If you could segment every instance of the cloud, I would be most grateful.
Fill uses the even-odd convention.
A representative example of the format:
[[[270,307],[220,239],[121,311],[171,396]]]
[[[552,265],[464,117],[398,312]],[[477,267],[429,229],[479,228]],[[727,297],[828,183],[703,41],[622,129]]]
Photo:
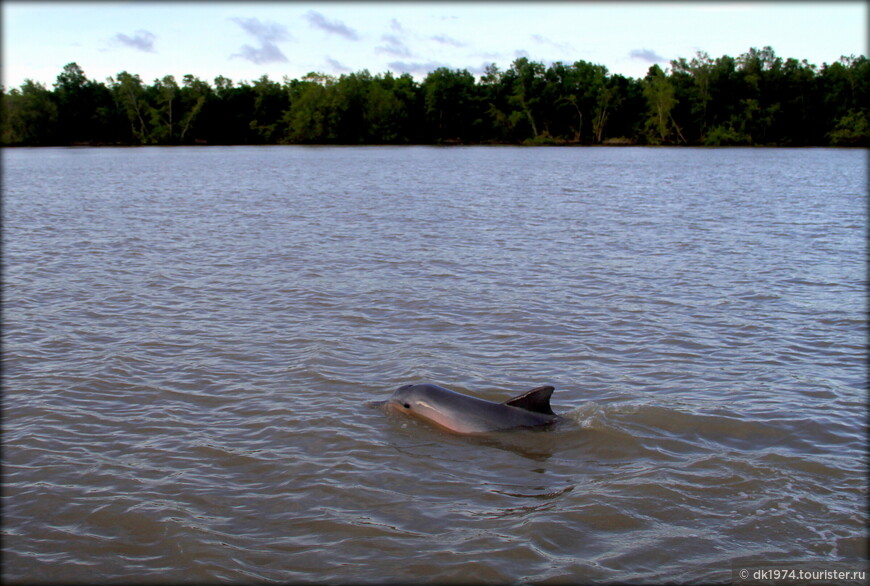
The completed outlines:
[[[450,67],[447,63],[431,61],[425,62],[416,62],[394,61],[387,64],[389,68],[400,73],[407,73],[423,75],[442,67]]]
[[[334,72],[341,73],[348,73],[352,71],[351,69],[340,62],[328,56],[324,59]]]
[[[574,52],[572,46],[568,43],[560,43],[549,39],[539,34],[534,34],[530,36],[534,41],[540,44],[555,48],[559,51],[565,53],[570,53]]]
[[[483,63],[478,67],[473,66],[465,67],[454,67],[447,63],[438,61],[428,61],[424,62],[410,61],[394,61],[387,64],[389,69],[402,74],[407,73],[420,76],[425,76],[437,69],[442,68],[446,68],[452,70],[460,70],[464,69],[473,75],[479,77],[485,74],[489,63]]]
[[[234,17],[230,19],[237,24],[246,32],[255,38],[260,43],[260,47],[256,47],[246,44],[242,46],[239,53],[232,54],[229,58],[240,57],[256,64],[261,64],[279,62],[288,62],[287,58],[275,43],[282,41],[290,40],[291,36],[284,25],[273,22],[262,22],[256,18],[246,18]]]
[[[395,34],[389,33],[382,35],[381,39],[385,44],[375,47],[375,52],[379,54],[383,53],[397,57],[407,58],[412,56],[412,51],[407,45],[404,39],[410,36],[415,36],[397,20],[394,17],[390,22],[390,28]]]
[[[439,34],[430,37],[430,39],[439,43],[443,45],[447,45],[455,47],[463,47],[467,45],[466,43],[457,40],[453,38],[443,34]]]
[[[382,36],[382,40],[386,42],[386,45],[380,45],[375,48],[375,53],[384,53],[400,57],[411,57],[411,50],[395,35],[386,34]]]
[[[472,56],[481,58],[489,60],[489,62],[496,61],[502,61],[511,58],[503,52],[477,51]]]
[[[666,58],[659,55],[654,50],[644,49],[636,49],[629,52],[630,58],[652,63],[667,62]]]
[[[310,25],[331,34],[335,34],[343,37],[349,40],[359,40],[359,36],[357,32],[340,21],[336,20],[331,21],[318,12],[311,10],[305,14],[305,18],[309,21]]]
[[[261,42],[274,42],[290,40],[291,37],[286,27],[278,23],[272,22],[262,22],[255,18],[245,18],[235,17],[230,19],[241,27],[241,28]]]
[[[278,47],[272,43],[264,43],[262,47],[256,48],[246,44],[242,46],[239,53],[234,53],[231,57],[240,57],[256,64],[261,64],[281,62],[286,62],[289,60]]]
[[[155,35],[149,31],[140,29],[136,31],[135,35],[131,37],[125,34],[121,33],[116,34],[113,38],[114,43],[123,45],[141,51],[155,53],[154,45]]]

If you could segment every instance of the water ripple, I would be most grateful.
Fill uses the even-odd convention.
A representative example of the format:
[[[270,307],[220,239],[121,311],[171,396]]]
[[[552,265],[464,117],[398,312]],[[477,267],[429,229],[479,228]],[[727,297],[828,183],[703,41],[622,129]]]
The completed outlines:
[[[866,221],[866,160],[851,150],[236,148],[53,149],[4,151],[3,220],[4,579],[12,581],[106,581],[454,582],[728,581],[732,561],[760,557],[854,563],[866,558]],[[565,419],[552,429],[462,437],[371,407],[403,383],[425,380],[500,402],[538,384],[554,384],[553,408]],[[788,186],[770,179],[791,174]]]

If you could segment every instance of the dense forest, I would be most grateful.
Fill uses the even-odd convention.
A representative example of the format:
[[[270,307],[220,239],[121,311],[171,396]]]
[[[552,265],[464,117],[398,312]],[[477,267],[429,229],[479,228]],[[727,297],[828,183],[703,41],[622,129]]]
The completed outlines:
[[[76,62],[66,65],[51,89],[31,80],[12,90],[1,89],[0,143],[7,145],[346,144],[568,144],[870,146],[870,61],[864,56],[850,56],[820,67],[791,58],[783,60],[769,46],[737,57],[724,56],[714,59],[700,51],[692,60],[674,59],[667,70],[654,64],[642,80],[609,74],[606,67],[582,61],[548,65],[520,57],[505,71],[492,64],[478,80],[466,70],[436,69],[419,83],[409,75],[371,74],[366,70],[337,77],[315,73],[278,83],[265,76],[251,83],[237,83],[219,75],[212,84],[188,74],[179,82],[170,74],[146,86],[138,76],[124,71],[102,83],[88,78]]]

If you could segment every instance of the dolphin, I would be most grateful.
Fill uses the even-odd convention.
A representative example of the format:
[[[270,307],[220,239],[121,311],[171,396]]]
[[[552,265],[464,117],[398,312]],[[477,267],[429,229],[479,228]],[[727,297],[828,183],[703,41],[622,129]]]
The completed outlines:
[[[493,402],[459,393],[431,384],[410,384],[398,388],[386,403],[387,408],[403,413],[407,413],[435,423],[449,430],[462,434],[481,433],[524,427],[537,427],[549,425],[560,419],[551,409],[549,401],[555,387],[547,385],[537,387],[501,403]]]

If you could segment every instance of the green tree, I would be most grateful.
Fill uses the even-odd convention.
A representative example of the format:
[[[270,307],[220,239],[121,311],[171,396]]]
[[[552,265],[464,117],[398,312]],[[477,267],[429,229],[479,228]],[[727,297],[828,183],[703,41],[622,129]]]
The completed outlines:
[[[421,85],[424,103],[424,112],[428,139],[436,143],[449,142],[465,142],[473,121],[477,118],[475,109],[475,79],[467,70],[452,70],[443,67],[430,72]]]
[[[644,94],[648,101],[649,115],[646,124],[648,140],[653,144],[663,144],[670,141],[674,130],[680,135],[680,130],[676,125],[671,114],[673,108],[677,102],[673,85],[663,70],[657,65],[652,65],[644,81]]]
[[[284,88],[277,82],[270,80],[265,74],[253,83],[254,101],[254,119],[250,121],[250,126],[262,143],[274,143],[280,141],[284,127],[281,121],[283,114],[289,106],[289,98]]]
[[[184,143],[191,133],[197,130],[196,122],[206,103],[211,97],[211,88],[209,84],[190,74],[186,74],[183,78],[182,87],[179,92],[179,100],[183,114],[180,121],[180,128],[179,141]]]
[[[580,131],[582,123],[582,116],[576,102],[575,87],[571,68],[558,60],[545,69],[544,75],[546,84],[541,96],[542,106],[541,110],[543,131],[547,139],[558,140],[572,140],[579,143]],[[575,117],[580,116],[579,124]]]
[[[709,127],[710,116],[709,109],[713,97],[711,84],[715,62],[705,52],[699,51],[691,61],[681,58],[671,61],[671,80],[674,85],[677,99],[676,112],[673,117],[680,121],[685,135],[689,137],[689,142],[703,142],[706,138]]]
[[[77,141],[83,140],[90,115],[89,109],[88,98],[87,78],[80,66],[75,61],[64,66],[63,71],[58,75],[54,85],[55,91],[55,98],[58,105],[58,114],[59,136],[61,141],[68,144]]]
[[[775,53],[771,47],[767,46],[760,50],[752,48],[737,60],[744,80],[744,98],[741,102],[743,109],[741,124],[742,133],[747,136],[750,144],[765,144],[773,138],[771,130],[775,127],[781,106],[775,98],[776,94],[775,90],[782,67],[782,60]]]
[[[145,91],[139,76],[130,74],[123,70],[115,78],[109,77],[112,95],[118,107],[126,116],[130,125],[130,133],[127,139],[127,143],[142,144],[146,142],[148,135],[148,130],[145,119],[148,110],[148,106],[145,96]]]
[[[568,105],[576,114],[576,123],[572,125],[574,132],[573,141],[578,142],[601,142],[611,109],[615,103],[616,94],[608,84],[608,72],[606,67],[579,60],[559,76],[564,80],[565,90],[559,98],[560,102]],[[555,68],[556,64],[550,68]]]
[[[19,89],[14,89],[7,93],[2,93],[2,115],[0,115],[0,142],[5,145],[23,145],[40,146],[56,144],[56,128],[58,117],[58,109],[51,91],[47,90],[45,86],[27,78]]]
[[[496,64],[492,63],[485,67],[485,73],[481,77],[479,87],[481,101],[485,108],[485,118],[488,122],[485,129],[485,134],[489,140],[496,142],[505,142],[515,139],[515,125],[510,116],[512,108],[509,101],[512,90],[514,71],[502,72]]]
[[[369,136],[370,130],[367,126],[366,116],[367,104],[374,81],[371,74],[367,69],[356,73],[343,74],[331,88],[329,95],[331,99],[331,115],[330,126],[334,135],[334,140],[343,144],[357,144],[371,141]]]
[[[545,73],[545,68],[542,63],[531,61],[523,56],[513,61],[511,78],[513,82],[512,92],[508,101],[516,108],[510,115],[515,126],[520,119],[524,119],[528,124],[532,134],[531,139],[536,140],[541,138],[538,121],[541,117],[542,97],[546,86]]]
[[[414,105],[416,85],[409,74],[404,74],[396,80],[390,72],[383,76],[376,76],[371,82],[366,100],[363,125],[366,130],[365,142],[376,143],[407,143],[412,140],[413,132],[409,124]]]
[[[833,130],[828,133],[828,137],[832,145],[837,146],[870,146],[870,118],[866,111],[854,110],[850,110],[848,113],[838,119]]]
[[[816,68],[804,60],[800,62],[790,57],[784,62],[777,90],[777,100],[782,108],[774,131],[778,143],[804,146],[820,142],[823,133],[820,129],[819,122],[814,114],[819,109],[819,97],[817,93],[815,80],[817,73]]]
[[[864,56],[858,57],[852,56],[844,56],[832,64],[823,64],[817,80],[819,94],[823,95],[820,114],[824,117],[824,127],[827,138],[838,144],[848,143],[854,131],[860,133],[862,113],[867,114],[870,102],[870,61]]]
[[[152,141],[161,144],[176,144],[178,138],[176,132],[177,109],[176,102],[179,91],[179,87],[173,75],[167,75],[160,79],[155,79],[150,92],[153,101],[149,111],[151,122],[150,133]]]
[[[58,76],[55,84],[54,99],[58,108],[58,140],[63,144],[104,142],[113,135],[113,106],[111,94],[106,86],[96,81],[88,80],[83,70],[75,62],[66,65]]]
[[[606,128],[601,128],[601,142],[607,143],[609,139],[618,144],[625,144],[636,143],[645,133],[644,127],[648,113],[648,102],[643,92],[643,81],[616,74],[608,78],[606,88],[607,93]]]
[[[199,132],[207,142],[215,144],[249,144],[261,142],[261,137],[256,130],[251,128],[251,121],[257,118],[255,113],[256,93],[252,86],[244,82],[236,84],[230,79],[220,76],[215,78],[212,99],[207,99],[200,116]]]
[[[741,74],[737,70],[737,61],[732,57],[725,55],[715,60],[710,71],[710,99],[707,109],[707,130],[702,143],[713,146],[744,144],[748,143],[748,138],[739,131],[741,110],[740,103],[743,93],[743,83]]]
[[[396,126],[397,137],[396,142],[402,142],[419,143],[422,139],[422,130],[417,122],[423,119],[423,100],[420,86],[409,73],[404,73],[397,78],[385,75],[383,83],[390,84],[393,95],[398,101],[401,106],[397,113]]]
[[[714,60],[705,53],[672,61],[670,73],[654,65],[642,80],[611,74],[603,66],[585,62],[543,64],[524,58],[516,59],[506,71],[491,63],[478,81],[466,70],[436,69],[419,85],[410,75],[372,74],[367,70],[335,77],[314,73],[278,84],[263,76],[252,84],[217,76],[213,86],[188,73],[179,86],[170,74],[145,87],[138,76],[123,71],[103,84],[88,79],[77,63],[66,64],[51,91],[31,80],[10,91],[0,89],[0,138],[3,144],[169,144],[188,143],[242,144],[288,142],[321,143],[426,143],[499,142],[538,144],[558,143],[747,145],[751,144],[868,146],[870,130],[870,61],[864,56],[845,56],[820,68],[798,59],[780,59],[769,46],[760,50],[753,48],[736,59],[725,54]]]
[[[600,89],[593,117],[592,126],[594,141],[599,144],[603,142],[605,137],[605,131],[612,112],[621,105],[622,97],[617,86],[608,80],[605,86]]]
[[[332,109],[331,104],[334,94],[333,88],[336,82],[335,78],[322,74],[312,72],[308,74],[300,81],[295,81],[290,83],[291,101],[290,107],[285,113],[283,119],[286,129],[285,142],[301,143],[334,142],[334,134],[331,127]]]

